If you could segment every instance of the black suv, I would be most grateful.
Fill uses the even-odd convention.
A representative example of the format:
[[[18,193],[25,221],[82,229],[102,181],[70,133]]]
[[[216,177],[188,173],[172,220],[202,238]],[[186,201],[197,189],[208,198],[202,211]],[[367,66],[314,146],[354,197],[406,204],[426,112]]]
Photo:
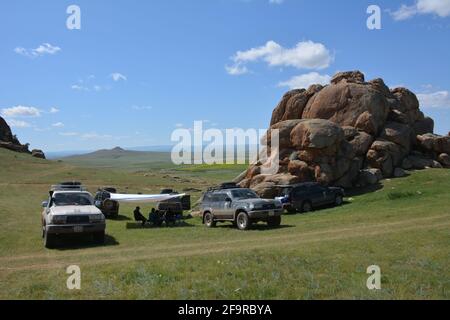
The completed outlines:
[[[343,188],[333,187],[324,187],[317,183],[302,183],[300,184],[284,186],[279,186],[282,191],[281,196],[276,198],[278,200],[282,202],[283,206],[289,213],[304,212],[309,212],[318,207],[329,205],[335,205],[339,206],[343,204],[343,199],[345,195]]]
[[[261,199],[254,191],[244,188],[240,188],[234,184],[225,184],[217,188],[213,188],[207,191],[204,195],[201,202],[201,211],[203,219],[203,223],[208,227],[215,227],[217,222],[230,222],[237,226],[239,230],[246,230],[250,228],[252,224],[261,221],[265,222],[272,227],[278,227],[281,223],[281,217],[283,210],[281,202],[277,200],[270,199]]]

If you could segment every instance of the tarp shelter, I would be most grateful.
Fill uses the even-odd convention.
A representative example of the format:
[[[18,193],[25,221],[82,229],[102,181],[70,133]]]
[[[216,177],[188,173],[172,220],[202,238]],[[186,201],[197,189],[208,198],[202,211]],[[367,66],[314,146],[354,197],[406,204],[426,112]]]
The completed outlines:
[[[111,198],[109,199],[116,201],[126,203],[153,203],[165,201],[176,198],[180,198],[186,195],[184,194],[177,194],[173,195],[167,194],[149,195],[135,194],[121,194],[111,193]]]

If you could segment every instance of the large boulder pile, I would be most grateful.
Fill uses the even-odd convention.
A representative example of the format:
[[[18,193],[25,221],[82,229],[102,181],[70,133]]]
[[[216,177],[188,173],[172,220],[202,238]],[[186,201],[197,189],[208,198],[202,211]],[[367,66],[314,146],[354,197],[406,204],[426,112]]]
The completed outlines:
[[[405,88],[389,89],[381,78],[366,82],[363,74],[358,71],[337,73],[328,86],[314,85],[306,89],[293,90],[285,94],[273,112],[270,129],[264,139],[268,146],[263,152],[270,156],[272,146],[271,129],[279,129],[279,171],[275,174],[261,174],[261,166],[267,166],[262,155],[260,161],[252,166],[235,181],[244,187],[251,187],[263,196],[269,197],[276,193],[277,186],[309,181],[316,181],[326,185],[333,185],[348,188],[378,183],[381,178],[405,176],[405,170],[433,167],[450,167],[450,136],[440,136],[433,134],[434,122],[431,118],[425,117],[419,108],[419,102],[415,94]]]
[[[8,149],[16,152],[32,154],[31,155],[38,158],[45,159],[45,154],[40,150],[34,150],[30,153],[28,144],[21,144],[15,135],[13,135],[11,129],[5,120],[0,116],[0,148]]]

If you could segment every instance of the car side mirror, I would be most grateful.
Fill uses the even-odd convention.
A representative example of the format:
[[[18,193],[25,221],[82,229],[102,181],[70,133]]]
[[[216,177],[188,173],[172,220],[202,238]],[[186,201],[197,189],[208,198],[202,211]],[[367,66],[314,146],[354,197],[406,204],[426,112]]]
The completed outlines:
[[[48,206],[48,201],[44,201],[44,203],[43,201],[41,205],[42,207],[43,208],[47,208]]]
[[[224,200],[227,202],[232,202],[232,199],[229,197],[228,197]]]

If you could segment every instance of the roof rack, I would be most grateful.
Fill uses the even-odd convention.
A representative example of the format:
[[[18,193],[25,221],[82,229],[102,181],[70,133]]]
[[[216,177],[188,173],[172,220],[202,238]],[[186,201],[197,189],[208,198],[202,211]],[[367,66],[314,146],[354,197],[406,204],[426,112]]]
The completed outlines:
[[[54,185],[52,185],[50,191],[87,191],[87,188],[83,186],[80,182],[64,182]]]
[[[222,190],[231,189],[241,188],[240,186],[233,182],[229,182],[227,183],[223,183],[218,186],[208,188],[207,192],[208,191],[218,191]]]

